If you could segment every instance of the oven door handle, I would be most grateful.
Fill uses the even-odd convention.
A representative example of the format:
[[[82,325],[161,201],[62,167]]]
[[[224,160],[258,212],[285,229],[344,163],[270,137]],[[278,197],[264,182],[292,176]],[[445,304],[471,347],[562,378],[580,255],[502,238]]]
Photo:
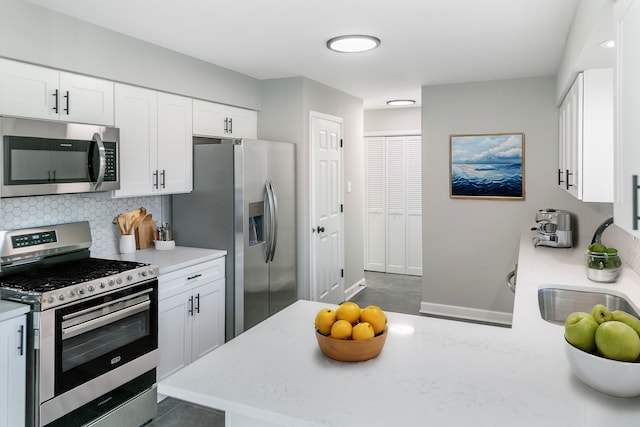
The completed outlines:
[[[70,338],[95,329],[105,325],[122,319],[141,312],[149,310],[151,302],[148,300],[141,303],[88,321],[77,325],[62,329],[62,340]]]

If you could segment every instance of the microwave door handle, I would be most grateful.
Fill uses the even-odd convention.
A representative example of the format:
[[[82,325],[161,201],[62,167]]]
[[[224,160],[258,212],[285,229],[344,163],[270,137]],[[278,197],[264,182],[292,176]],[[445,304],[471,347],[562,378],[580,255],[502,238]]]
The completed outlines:
[[[94,133],[93,137],[93,141],[97,144],[99,152],[99,170],[97,178],[93,185],[93,189],[95,190],[99,189],[102,184],[104,180],[106,168],[106,157],[104,144],[101,137],[98,133]]]

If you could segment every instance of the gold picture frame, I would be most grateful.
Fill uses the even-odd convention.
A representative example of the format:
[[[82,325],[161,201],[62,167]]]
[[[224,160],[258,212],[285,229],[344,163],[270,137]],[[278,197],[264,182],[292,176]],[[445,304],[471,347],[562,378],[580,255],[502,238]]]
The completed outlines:
[[[450,198],[479,199],[525,200],[525,176],[524,147],[525,137],[524,133],[497,133],[493,134],[478,134],[450,135],[449,151],[450,191]]]

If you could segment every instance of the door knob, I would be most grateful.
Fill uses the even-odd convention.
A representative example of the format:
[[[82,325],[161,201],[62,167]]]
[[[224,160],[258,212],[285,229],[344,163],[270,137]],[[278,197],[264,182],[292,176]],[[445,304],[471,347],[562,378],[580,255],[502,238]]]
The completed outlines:
[[[317,227],[318,233],[324,232],[325,230],[325,228],[320,226]]]

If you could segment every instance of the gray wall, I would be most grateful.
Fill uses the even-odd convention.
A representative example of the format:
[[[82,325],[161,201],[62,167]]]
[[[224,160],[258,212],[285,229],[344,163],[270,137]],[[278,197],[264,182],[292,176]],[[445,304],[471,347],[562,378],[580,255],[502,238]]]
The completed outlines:
[[[537,78],[422,87],[423,170],[423,302],[434,304],[460,306],[489,312],[510,313],[513,307],[513,295],[505,285],[505,276],[512,270],[517,259],[517,249],[521,233],[534,223],[535,212],[542,208],[566,209],[576,214],[578,231],[582,234],[578,244],[584,246],[593,231],[612,211],[611,204],[584,204],[557,187],[558,141],[558,111],[555,105],[555,77]],[[498,133],[505,132],[525,132],[525,171],[526,201],[452,199],[449,196],[449,134]]]
[[[312,111],[343,118],[344,162],[344,183],[352,182],[352,193],[347,193],[344,189],[345,265],[345,289],[364,279],[363,263],[364,251],[363,217],[364,213],[364,182],[363,111],[362,100],[327,86],[302,77],[267,80],[262,82],[262,99],[263,107],[258,117],[259,138],[297,142],[297,208],[298,222],[297,227],[298,239],[298,282],[302,285],[300,289],[300,297],[309,299],[311,278],[310,271],[310,257],[311,233],[309,192],[310,178],[309,150],[310,140],[310,126],[309,115]]]
[[[410,108],[381,109],[371,110],[364,110],[364,129],[365,135],[388,136],[396,135],[408,131],[412,132],[416,131],[419,133],[421,129],[421,107],[414,107]]]
[[[18,0],[0,0],[0,56],[55,68],[112,80],[256,110],[260,110],[260,82],[248,76],[136,39]]]

